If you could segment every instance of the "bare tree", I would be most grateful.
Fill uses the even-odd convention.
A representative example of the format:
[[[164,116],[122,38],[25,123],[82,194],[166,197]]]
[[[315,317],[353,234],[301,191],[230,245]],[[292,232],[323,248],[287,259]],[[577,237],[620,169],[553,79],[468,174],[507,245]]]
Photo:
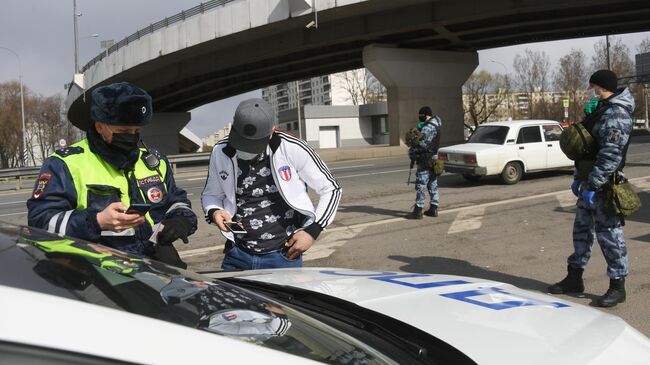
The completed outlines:
[[[469,128],[473,130],[493,116],[499,107],[505,102],[509,92],[507,82],[507,78],[500,75],[493,76],[488,71],[481,71],[471,75],[463,86],[463,93],[465,96],[465,125]]]
[[[611,69],[619,78],[628,77],[634,75],[634,64],[630,56],[630,48],[622,42],[622,38],[613,36],[609,38],[610,40],[610,46],[609,50]],[[592,57],[591,69],[594,71],[602,69],[608,69],[607,52],[607,45],[605,40],[599,40],[594,46],[594,54]]]
[[[540,93],[540,95],[547,89],[550,81],[550,61],[548,55],[543,51],[533,51],[527,48],[522,55],[516,55],[513,63],[513,67],[515,71],[515,80],[517,88],[528,95],[528,99],[529,103],[528,107],[529,111],[528,118],[544,117],[537,114],[535,110],[536,103],[534,100],[535,93]]]
[[[343,72],[333,75],[333,79],[344,89],[347,95],[347,99],[355,105],[368,104],[366,103],[381,101],[385,100],[386,90],[384,86],[365,68],[362,68]]]
[[[650,52],[650,37],[647,37],[643,39],[636,47],[637,54]]]
[[[584,52],[573,48],[570,53],[560,58],[554,80],[554,84],[557,91],[563,91],[566,95],[569,101],[569,121],[575,122],[580,120],[583,116],[582,106],[586,100],[584,90],[586,89],[588,74],[586,63],[586,56]]]
[[[20,159],[23,155],[21,148],[22,142],[21,108],[20,103],[20,84],[16,81],[15,81],[0,84],[0,142],[0,168],[8,168],[21,166],[25,163]],[[29,92],[25,86],[24,93]]]

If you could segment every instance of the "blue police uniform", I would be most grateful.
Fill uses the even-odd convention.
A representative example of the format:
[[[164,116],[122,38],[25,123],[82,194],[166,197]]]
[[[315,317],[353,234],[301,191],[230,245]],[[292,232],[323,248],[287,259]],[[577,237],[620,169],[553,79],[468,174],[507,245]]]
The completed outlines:
[[[437,182],[437,178],[433,172],[431,167],[434,159],[437,159],[437,151],[439,147],[439,137],[442,121],[438,116],[434,116],[426,122],[425,122],[421,130],[421,139],[409,148],[408,153],[411,160],[416,161],[417,166],[416,175],[416,200],[415,205],[420,208],[424,207],[426,193],[428,189],[430,196],[430,203],[431,207],[436,209],[439,205],[439,195]],[[433,161],[423,161],[423,158],[432,160]]]
[[[622,219],[610,213],[605,207],[605,191],[609,188],[614,172],[623,179],[622,163],[632,128],[631,114],[634,109],[634,99],[627,88],[606,99],[611,105],[603,114],[591,132],[598,146],[598,150],[593,167],[586,180],[581,181],[581,188],[596,192],[594,199],[594,204],[590,206],[582,197],[578,198],[576,215],[573,228],[573,238],[574,252],[568,259],[568,266],[576,268],[584,268],[590,258],[593,244],[594,233],[606,260],[608,267],[607,274],[611,279],[625,278],[628,274],[628,265],[626,244],[623,236]]]

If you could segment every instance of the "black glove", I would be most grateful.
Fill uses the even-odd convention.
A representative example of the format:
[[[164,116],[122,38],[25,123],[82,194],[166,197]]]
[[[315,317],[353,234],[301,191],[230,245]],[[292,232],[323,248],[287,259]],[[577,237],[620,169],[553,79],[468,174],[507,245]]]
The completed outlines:
[[[189,243],[187,238],[190,232],[191,228],[191,223],[187,219],[183,217],[178,216],[176,217],[166,219],[161,222],[164,226],[163,230],[158,234],[157,242],[161,245],[169,245],[176,240],[180,238],[185,244]]]

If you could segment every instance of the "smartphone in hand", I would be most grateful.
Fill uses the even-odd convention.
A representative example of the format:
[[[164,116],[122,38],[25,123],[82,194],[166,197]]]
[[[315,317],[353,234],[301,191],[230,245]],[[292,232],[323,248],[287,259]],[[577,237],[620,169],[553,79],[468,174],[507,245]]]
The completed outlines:
[[[224,222],[223,224],[228,228],[230,232],[238,234],[244,234],[248,232],[238,223],[236,222]]]
[[[125,213],[128,214],[135,214],[143,216],[144,215],[151,209],[151,205],[149,204],[134,203],[129,206]]]

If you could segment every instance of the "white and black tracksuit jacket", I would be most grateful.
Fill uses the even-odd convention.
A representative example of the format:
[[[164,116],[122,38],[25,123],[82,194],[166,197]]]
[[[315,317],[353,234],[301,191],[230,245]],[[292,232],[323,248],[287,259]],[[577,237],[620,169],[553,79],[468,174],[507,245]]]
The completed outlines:
[[[303,225],[303,229],[316,239],[322,230],[333,221],[341,196],[341,189],[330,171],[314,150],[303,141],[283,132],[274,132],[267,147],[273,178],[278,189],[287,204],[308,218]],[[236,150],[228,144],[226,138],[215,145],[211,155],[207,180],[201,197],[202,205],[207,221],[212,223],[212,214],[215,210],[224,209],[234,218],[237,210],[236,200],[237,178],[236,170],[238,172]],[[315,191],[320,197],[318,204],[315,209],[307,193],[306,185]],[[231,232],[221,232],[225,237],[234,242],[234,238]]]

